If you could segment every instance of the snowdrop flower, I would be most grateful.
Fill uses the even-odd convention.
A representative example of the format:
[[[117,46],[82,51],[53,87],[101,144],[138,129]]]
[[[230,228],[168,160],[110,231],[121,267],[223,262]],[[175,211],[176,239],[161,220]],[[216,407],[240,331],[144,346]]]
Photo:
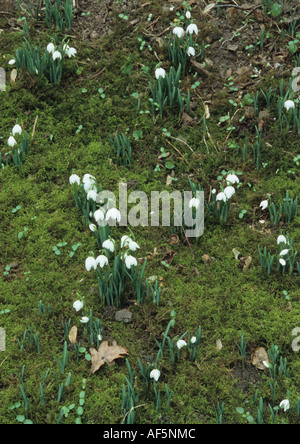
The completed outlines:
[[[196,207],[194,208],[198,209],[200,205],[200,199],[194,198],[192,199],[191,199],[189,203],[189,207],[190,209]]]
[[[129,249],[133,252],[134,252],[138,249],[140,249],[140,246],[135,242],[130,239],[130,242],[128,244]]]
[[[288,399],[284,400],[280,403],[280,408],[283,408],[285,413],[287,411],[290,409],[290,403]]]
[[[84,184],[89,183],[95,183],[96,180],[95,177],[89,174],[85,174],[82,181],[83,181]]]
[[[102,247],[113,253],[115,248],[115,241],[114,241],[110,239],[109,239],[104,242],[103,241]]]
[[[280,256],[286,256],[289,252],[289,250],[287,249],[285,249],[281,251]]]
[[[285,236],[281,235],[280,235],[277,240],[277,244],[280,245],[282,243],[286,244],[287,242],[287,240]]]
[[[80,321],[81,323],[86,324],[89,322],[89,318],[87,317],[82,317],[82,319]]]
[[[159,370],[155,369],[151,371],[150,374],[150,378],[155,380],[157,383],[160,377],[161,373]]]
[[[191,344],[195,344],[197,342],[197,338],[195,336],[191,338]]]
[[[217,195],[216,200],[218,201],[222,201],[226,202],[227,200],[226,194],[223,192],[221,192]]]
[[[279,261],[282,266],[285,267],[286,265],[286,261],[285,260],[281,258]]]
[[[125,248],[125,247],[129,246],[130,242],[132,242],[131,238],[130,237],[125,235],[125,237],[124,235],[121,239],[121,248]]]
[[[217,194],[216,193],[216,189],[213,189],[212,192],[213,195]]]
[[[137,262],[136,258],[130,255],[125,258],[125,264],[128,269],[131,269],[132,266],[137,266]]]
[[[61,60],[62,58],[62,56],[60,52],[58,51],[56,51],[54,52],[52,57],[54,61],[57,59]]]
[[[74,301],[73,307],[76,311],[77,312],[81,310],[84,306],[83,302],[79,300],[78,299],[75,303]]]
[[[97,265],[99,265],[100,268],[102,268],[107,265],[108,265],[108,260],[106,256],[102,255],[101,255],[97,257],[96,261]]]
[[[89,257],[86,259],[85,266],[87,271],[90,271],[93,267],[95,271],[97,268],[97,263],[96,259],[92,258],[94,257]]]
[[[20,125],[17,124],[13,127],[12,132],[13,136],[17,135],[15,134],[21,135],[22,131],[22,129]]]
[[[112,220],[113,221],[117,221],[119,223],[121,219],[121,215],[120,211],[115,208],[113,208],[109,210],[108,211],[106,214],[106,221]]]
[[[266,361],[263,361],[263,365],[267,368],[269,369],[270,368],[270,364]]]
[[[192,35],[192,34],[196,33],[194,34],[198,35],[198,31],[199,33],[197,25],[193,24],[191,24],[187,27],[186,31],[187,33]]]
[[[89,191],[87,195],[87,200],[91,200],[96,201],[97,197],[97,193],[96,193],[95,189],[93,189]]]
[[[155,72],[155,76],[157,80],[162,77],[164,79],[166,75],[166,71],[162,68],[157,68]]]
[[[47,51],[48,53],[52,53],[52,55],[55,51],[55,47],[53,43],[49,43],[47,46]]]
[[[11,59],[8,63],[10,65],[14,65],[16,63],[15,59]]]
[[[288,111],[291,109],[294,109],[295,108],[295,104],[294,101],[290,100],[287,100],[284,104],[285,109]]]
[[[175,27],[173,30],[173,34],[177,36],[179,39],[183,37],[184,33],[184,29],[181,27]]]
[[[191,12],[189,11],[186,12],[186,17],[188,20],[191,19]]]
[[[263,211],[268,208],[268,201],[266,200],[262,201],[260,204],[260,209],[261,207]]]
[[[102,337],[99,333],[98,338],[98,340],[101,342],[103,338]]]
[[[227,199],[231,199],[231,198],[235,193],[235,188],[231,186],[229,186],[225,188],[224,193]]]
[[[90,223],[89,228],[92,232],[96,232],[97,230],[97,228],[95,224],[91,224]]]
[[[178,340],[176,345],[178,349],[179,350],[180,350],[184,347],[188,345],[187,344],[186,341],[182,340]]]
[[[229,174],[226,179],[227,185],[234,185],[236,183],[238,184],[240,182],[238,177],[236,176],[238,175],[233,174]]]
[[[76,55],[77,54],[77,50],[76,49],[71,47],[67,47],[66,52],[66,53],[68,56],[70,58]]]
[[[94,217],[97,223],[99,224],[99,222],[103,221],[105,217],[104,212],[100,209],[99,209],[94,213]]]
[[[14,137],[12,136],[10,136],[7,143],[8,143],[8,146],[13,147],[17,144],[17,143]]]
[[[195,48],[191,47],[189,47],[187,53],[189,57],[194,57],[196,53]]]
[[[72,185],[76,183],[79,185],[80,185],[80,177],[78,175],[74,174],[72,175],[71,175],[69,179],[69,183]]]

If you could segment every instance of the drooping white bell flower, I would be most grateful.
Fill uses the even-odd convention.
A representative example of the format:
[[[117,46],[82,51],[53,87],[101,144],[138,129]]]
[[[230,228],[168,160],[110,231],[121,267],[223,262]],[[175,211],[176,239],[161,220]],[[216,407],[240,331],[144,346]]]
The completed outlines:
[[[128,245],[130,251],[131,250],[133,252],[134,252],[138,249],[140,249],[140,247],[135,241],[131,240],[130,241]]]
[[[217,195],[216,200],[219,201],[224,201],[226,204],[227,199],[226,194],[223,192],[221,192]]]
[[[197,338],[195,336],[191,338],[191,344],[195,344],[197,342]]]
[[[95,219],[98,224],[100,223],[98,222],[104,221],[105,217],[104,213],[101,209],[97,209],[99,210],[95,211],[94,216]]]
[[[108,211],[106,214],[106,220],[107,222],[111,220],[112,221],[117,221],[119,224],[121,219],[121,215],[120,211],[115,208],[113,208],[109,210]]]
[[[186,17],[188,20],[191,19],[191,12],[189,11],[186,12]]]
[[[93,176],[89,174],[85,174],[82,181],[83,181],[84,185],[86,183],[90,183],[90,182],[94,183],[96,182],[96,178]]]
[[[195,48],[191,47],[189,47],[187,53],[189,57],[194,57],[196,55],[196,51]]]
[[[77,52],[77,50],[76,49],[72,47],[68,47],[66,51],[67,56],[70,58],[76,56]]]
[[[22,133],[22,129],[20,125],[17,124],[13,127],[12,132],[13,136],[18,135],[16,134],[21,135]]]
[[[62,58],[62,56],[60,52],[58,51],[56,51],[54,52],[52,57],[54,61],[58,59],[59,60],[63,59]]]
[[[268,208],[268,201],[266,200],[262,201],[260,204],[260,209],[261,207],[263,211]]]
[[[270,368],[270,364],[266,361],[263,361],[263,365],[267,368],[269,369]]]
[[[97,268],[97,264],[96,259],[92,257],[88,257],[85,262],[85,266],[87,271],[89,271],[93,268],[95,271]]]
[[[73,307],[76,311],[77,312],[81,310],[84,306],[83,302],[79,300],[78,300],[74,302]]]
[[[93,189],[89,191],[87,195],[87,200],[92,200],[96,202],[97,197],[97,193],[96,193],[95,189]]]
[[[132,266],[137,266],[137,259],[134,257],[130,255],[128,256],[126,256],[125,260],[125,264],[128,269],[131,269]]]
[[[289,252],[289,250],[287,249],[285,249],[281,251],[280,256],[286,256]]]
[[[53,43],[49,43],[47,46],[47,52],[51,54],[53,54],[55,51],[55,47]]]
[[[81,323],[86,324],[89,322],[89,318],[87,317],[82,317],[82,319],[80,321]]]
[[[15,59],[11,59],[8,63],[10,65],[14,65],[16,63]]]
[[[94,224],[90,224],[89,227],[90,231],[95,232],[97,231],[97,226]]]
[[[151,371],[150,374],[150,378],[155,380],[157,383],[160,377],[161,373],[158,369],[155,369]]]
[[[130,245],[128,244],[132,241],[130,237],[125,235],[126,236],[122,236],[121,241],[121,248],[125,248],[126,247]]]
[[[80,177],[78,175],[74,174],[72,175],[71,175],[69,179],[69,183],[72,185],[76,183],[78,184],[76,185],[80,185]]]
[[[187,28],[186,30],[187,34],[192,34],[190,35],[194,34],[198,35],[198,28],[196,24],[190,24]]]
[[[103,248],[113,253],[115,249],[115,241],[111,239],[107,239],[109,240],[104,241],[102,245]]]
[[[192,209],[190,208],[194,208],[198,209],[200,205],[200,199],[194,198],[192,198],[189,203],[189,208]]]
[[[166,71],[162,68],[157,68],[155,72],[155,76],[158,81],[159,78],[163,78],[163,80],[166,76]]]
[[[224,193],[227,199],[231,199],[231,198],[235,193],[235,188],[231,186],[229,186],[224,189]]]
[[[96,261],[100,268],[102,268],[107,265],[108,265],[108,258],[106,256],[102,255],[101,255],[97,257]]]
[[[295,102],[291,100],[287,100],[284,104],[285,109],[289,112],[290,109],[295,109]]]
[[[283,408],[285,413],[287,411],[290,409],[290,403],[288,399],[283,400],[280,404],[280,408]]]
[[[184,347],[188,345],[187,344],[186,341],[182,340],[178,340],[180,341],[177,341],[176,345],[179,351],[180,350]]]
[[[182,27],[178,27],[178,26],[173,29],[173,34],[177,36],[178,38],[182,38],[184,34],[184,29]]]
[[[8,143],[8,146],[13,147],[17,144],[17,142],[13,136],[10,136],[7,143]]]
[[[286,261],[285,260],[281,258],[282,259],[279,259],[280,264],[284,267],[286,266]]]
[[[277,244],[280,245],[281,243],[286,244],[287,242],[287,240],[285,236],[281,235],[277,238]]]
[[[238,185],[240,181],[239,180],[238,176],[234,174],[228,174],[227,178],[226,179],[227,185],[233,185],[237,183]]]

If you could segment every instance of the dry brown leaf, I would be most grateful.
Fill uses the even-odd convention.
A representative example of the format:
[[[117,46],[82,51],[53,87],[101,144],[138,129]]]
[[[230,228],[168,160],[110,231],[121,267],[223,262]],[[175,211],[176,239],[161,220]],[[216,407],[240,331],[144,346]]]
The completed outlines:
[[[10,82],[11,84],[15,83],[17,77],[17,73],[18,74],[16,69],[13,69],[11,72],[10,78]]]
[[[264,364],[263,363],[264,361],[268,363],[269,363],[269,359],[267,351],[262,347],[258,348],[253,352],[253,353],[251,357],[251,362],[253,366],[260,370],[265,370],[266,368]]]
[[[100,346],[98,350],[91,348],[90,353],[92,357],[92,361],[91,374],[95,374],[106,362],[109,366],[115,364],[115,360],[124,357],[121,355],[127,355],[128,350],[123,347],[119,346],[115,340],[112,344],[113,345],[109,346],[107,341],[103,341]]]
[[[73,326],[70,331],[69,334],[69,340],[71,344],[73,344],[77,343],[77,336],[78,330],[76,326]]]

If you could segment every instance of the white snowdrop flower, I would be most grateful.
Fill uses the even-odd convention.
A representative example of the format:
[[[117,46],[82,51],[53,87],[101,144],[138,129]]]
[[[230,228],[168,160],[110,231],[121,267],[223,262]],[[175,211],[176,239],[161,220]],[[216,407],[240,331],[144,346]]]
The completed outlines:
[[[196,54],[195,48],[191,47],[189,47],[187,53],[189,57],[194,57]]]
[[[61,60],[62,58],[62,56],[60,52],[58,51],[56,51],[54,52],[52,57],[55,62],[56,59]]]
[[[17,124],[13,127],[12,132],[13,136],[18,135],[16,134],[21,135],[22,131],[22,129],[20,125]]]
[[[83,302],[79,300],[78,299],[75,303],[74,301],[73,307],[76,311],[77,312],[81,310],[84,306]]]
[[[192,198],[189,203],[189,208],[192,209],[190,208],[194,208],[198,209],[200,205],[200,199],[194,198]]]
[[[49,43],[47,46],[47,51],[48,53],[52,53],[52,55],[55,51],[55,47],[53,43]]]
[[[285,109],[288,111],[291,109],[295,109],[295,102],[291,100],[287,100],[284,104]]]
[[[280,404],[280,408],[283,408],[285,413],[287,411],[290,409],[290,403],[288,399],[283,400]]]
[[[261,207],[263,211],[268,208],[268,201],[266,200],[262,201],[260,204],[260,209]]]
[[[103,248],[113,253],[115,249],[115,242],[114,240],[109,239],[105,241],[104,241],[102,245]]]
[[[213,189],[212,192],[213,195],[215,195],[217,191],[215,190],[217,189]]]
[[[74,174],[72,175],[71,175],[69,179],[69,183],[72,185],[76,183],[78,184],[76,185],[80,185],[80,177],[78,175]]]
[[[124,248],[130,245],[128,244],[133,241],[132,240],[129,236],[124,235],[126,236],[122,236],[121,241],[121,248]]]
[[[129,249],[133,252],[134,252],[138,249],[140,249],[140,246],[134,241],[130,240],[129,244],[128,245]]]
[[[281,258],[282,259],[279,259],[280,264],[284,267],[286,266],[286,261],[285,260]]]
[[[108,211],[106,214],[106,221],[112,220],[113,221],[117,221],[119,223],[121,219],[121,215],[120,211],[115,208],[113,208],[109,210]]]
[[[224,193],[227,199],[231,199],[231,198],[235,193],[235,188],[231,186],[229,186],[224,189]]]
[[[198,35],[198,31],[199,33],[197,25],[193,24],[191,24],[187,27],[186,31],[187,33],[193,35],[191,34],[195,34]]]
[[[95,177],[89,174],[85,174],[82,181],[83,181],[84,185],[86,183],[91,183],[89,182],[95,183],[96,181]]]
[[[99,265],[100,268],[102,268],[107,265],[108,265],[108,260],[106,256],[102,255],[101,255],[97,257],[96,261],[97,265]]]
[[[12,136],[10,136],[7,143],[8,143],[8,146],[13,147],[17,144],[17,143],[14,137]]]
[[[87,317],[82,317],[80,321],[81,323],[86,324],[89,322],[89,318]]]
[[[97,188],[94,181],[86,181],[84,184],[84,189],[87,194],[90,190],[95,190],[93,191],[97,192]]]
[[[188,20],[191,19],[191,12],[189,11],[186,12],[186,17]]]
[[[157,383],[160,377],[161,373],[158,369],[155,369],[151,371],[150,374],[150,378],[155,380]]]
[[[66,53],[68,56],[70,58],[74,56],[76,56],[77,52],[77,50],[76,49],[72,47],[68,47],[66,51]]]
[[[282,243],[286,244],[287,242],[287,240],[285,236],[281,235],[277,238],[277,244],[280,245]]]
[[[170,9],[171,13],[174,9],[174,6],[171,6]]]
[[[157,80],[160,78],[165,78],[166,74],[166,71],[162,68],[157,68],[155,72],[155,76]]]
[[[98,338],[98,340],[101,342],[103,338],[102,337],[99,333]]]
[[[232,174],[228,174],[227,178],[226,179],[227,185],[234,185],[236,183],[238,184],[240,182],[238,177],[236,176],[238,175]]]
[[[87,271],[89,271],[93,268],[95,271],[97,268],[97,264],[96,259],[92,257],[88,257],[85,262],[85,266]]]
[[[16,63],[15,59],[11,59],[8,63],[10,65],[14,65]]]
[[[132,266],[137,266],[137,259],[134,257],[130,255],[128,256],[126,256],[125,260],[125,264],[128,269],[131,269]]]
[[[173,34],[177,36],[178,38],[182,38],[184,34],[184,29],[181,27],[175,27],[173,30]]]
[[[289,252],[289,250],[287,249],[285,249],[281,251],[280,256],[286,256]]]
[[[178,340],[180,341],[177,341],[176,345],[179,351],[180,350],[184,347],[188,345],[187,344],[186,341],[182,340]]]
[[[191,343],[194,344],[197,342],[197,338],[195,336],[191,338]]]
[[[95,189],[93,189],[89,191],[87,195],[87,200],[91,200],[96,201],[97,197],[97,193],[96,193]]]
[[[267,368],[269,369],[270,368],[270,364],[266,361],[263,361],[263,365]]]
[[[99,222],[103,221],[105,218],[104,212],[100,209],[99,208],[96,212],[95,210],[94,217],[95,219],[98,224],[99,224]]]
[[[90,224],[89,227],[90,231],[95,232],[97,231],[97,228],[95,224]]]
[[[218,201],[222,201],[226,202],[227,200],[226,194],[223,192],[221,192],[217,195],[216,200]]]

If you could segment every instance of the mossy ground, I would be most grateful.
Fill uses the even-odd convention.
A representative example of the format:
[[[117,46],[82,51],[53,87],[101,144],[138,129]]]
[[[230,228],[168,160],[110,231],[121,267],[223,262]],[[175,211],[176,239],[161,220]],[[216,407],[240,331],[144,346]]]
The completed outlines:
[[[225,125],[219,125],[219,118],[233,111],[228,100],[233,97],[226,87],[212,87],[223,81],[215,65],[211,78],[199,78],[201,85],[192,92],[194,126],[183,128],[177,115],[172,114],[154,123],[150,115],[138,113],[135,92],[139,93],[143,110],[147,109],[148,81],[140,67],[148,66],[153,73],[158,58],[168,67],[167,52],[147,35],[145,40],[154,47],[140,51],[138,39],[148,27],[147,19],[150,12],[159,16],[162,29],[166,28],[173,16],[155,3],[138,9],[129,20],[139,19],[138,25],[132,26],[118,18],[118,9],[113,10],[112,34],[92,43],[73,40],[79,55],[68,62],[60,85],[50,85],[43,79],[33,80],[24,73],[1,96],[1,137],[4,145],[17,118],[30,135],[36,121],[36,131],[30,141],[30,154],[21,169],[6,167],[0,173],[1,260],[0,309],[9,309],[11,313],[0,315],[0,326],[6,329],[7,351],[0,354],[0,423],[15,422],[22,409],[10,411],[7,406],[21,399],[18,375],[25,364],[24,382],[30,402],[30,419],[35,423],[56,423],[61,407],[78,402],[82,379],[87,378],[86,399],[83,417],[85,423],[122,423],[123,417],[121,410],[122,388],[127,371],[125,361],[119,360],[114,367],[105,366],[93,376],[88,375],[90,365],[83,357],[77,362],[71,350],[67,371],[73,375],[69,388],[65,388],[62,403],[57,403],[57,383],[51,374],[45,388],[46,408],[41,406],[39,397],[40,371],[44,373],[48,368],[57,374],[59,383],[65,382],[53,357],[61,357],[64,339],[62,323],[69,319],[83,331],[79,319],[72,307],[77,292],[84,297],[88,307],[102,322],[104,339],[114,340],[128,349],[130,364],[138,371],[137,358],[149,363],[157,354],[154,338],[161,340],[172,310],[176,310],[176,325],[171,331],[172,337],[202,327],[202,342],[194,365],[183,351],[180,363],[173,367],[166,355],[161,364],[161,389],[166,382],[174,394],[168,413],[156,412],[153,393],[147,393],[138,379],[136,389],[141,395],[135,421],[139,423],[214,423],[217,402],[225,404],[225,423],[245,422],[235,410],[242,405],[255,415],[257,407],[251,401],[256,390],[264,397],[266,408],[265,422],[272,422],[266,406],[271,400],[268,374],[251,368],[250,353],[258,347],[270,348],[272,344],[278,345],[283,356],[288,358],[291,378],[280,381],[276,399],[278,404],[290,392],[294,405],[299,397],[299,354],[292,351],[293,330],[299,326],[299,278],[275,273],[269,276],[259,267],[258,244],[274,251],[279,231],[288,232],[300,249],[299,217],[288,226],[274,227],[265,215],[253,210],[270,193],[274,202],[282,202],[287,189],[294,198],[299,194],[299,171],[293,161],[293,155],[299,154],[299,138],[293,131],[280,132],[277,122],[270,120],[264,130],[263,160],[268,165],[257,171],[250,160],[245,164],[228,146],[228,140],[243,145],[246,134],[255,137],[255,122],[249,130],[232,133],[230,139]],[[226,225],[207,224],[202,239],[189,245],[182,240],[179,245],[170,247],[168,229],[136,228],[134,232],[141,247],[140,255],[145,257],[157,247],[159,255],[148,263],[147,274],[163,278],[164,288],[161,305],[156,309],[149,300],[141,307],[125,299],[124,305],[133,312],[133,322],[128,325],[114,321],[114,312],[106,310],[100,299],[95,274],[85,272],[84,262],[90,250],[95,250],[94,237],[83,226],[80,214],[76,209],[68,179],[73,172],[82,177],[86,172],[94,175],[104,188],[117,193],[119,181],[134,181],[136,188],[149,193],[153,190],[188,189],[188,177],[203,187],[206,194],[215,187],[222,170],[242,171],[241,183]],[[130,139],[135,130],[142,131],[142,139],[133,142],[133,169],[116,167],[113,153],[107,141],[108,135],[128,129]],[[0,55],[4,66],[23,40],[22,32],[9,30],[5,17],[0,17]],[[32,324],[40,335],[41,355],[29,348],[20,351],[17,341]],[[171,153],[176,180],[170,188],[165,186],[168,171],[158,159],[161,146]],[[242,370],[236,343],[240,330],[249,341],[247,369]],[[46,45],[53,32],[31,23],[30,39]],[[196,8],[195,19],[213,39],[219,39],[215,24],[207,21]],[[253,256],[253,266],[243,273],[232,253],[235,247],[245,256]],[[177,254],[168,270],[161,266],[162,247],[172,248]],[[182,137],[194,152],[179,140],[169,139],[182,152],[182,157],[166,143],[162,128],[167,128],[175,138]],[[211,116],[206,122],[212,139],[203,139],[202,120],[204,112],[203,100],[209,104]],[[39,301],[51,306],[52,314],[41,316],[37,313]],[[278,417],[289,423],[296,423],[300,420],[292,412]],[[183,82],[184,89],[191,86],[198,78],[193,71]],[[4,277],[5,266],[14,262],[18,265],[14,273]],[[68,242],[57,257],[51,248],[60,242]],[[78,242],[82,244],[73,258],[68,257],[71,247]],[[261,75],[267,86],[273,81],[265,68]],[[290,292],[291,304],[288,310],[283,290]],[[202,263],[204,253],[216,259],[211,263]],[[113,229],[117,239],[127,232],[123,229]],[[27,235],[18,241],[18,233],[28,226]],[[220,338],[224,347],[220,352],[216,348],[216,342]],[[64,422],[74,422],[76,414],[72,413]],[[105,88],[105,98],[100,97],[98,88]],[[246,217],[239,219],[239,212],[247,209]],[[206,55],[214,60],[213,46]],[[81,339],[81,345],[89,347],[88,340]],[[23,207],[15,213],[11,212],[18,204]],[[292,69],[292,57],[286,61]],[[161,171],[153,172],[158,163]],[[287,83],[291,74],[284,74]],[[265,225],[258,223],[263,217]]]

